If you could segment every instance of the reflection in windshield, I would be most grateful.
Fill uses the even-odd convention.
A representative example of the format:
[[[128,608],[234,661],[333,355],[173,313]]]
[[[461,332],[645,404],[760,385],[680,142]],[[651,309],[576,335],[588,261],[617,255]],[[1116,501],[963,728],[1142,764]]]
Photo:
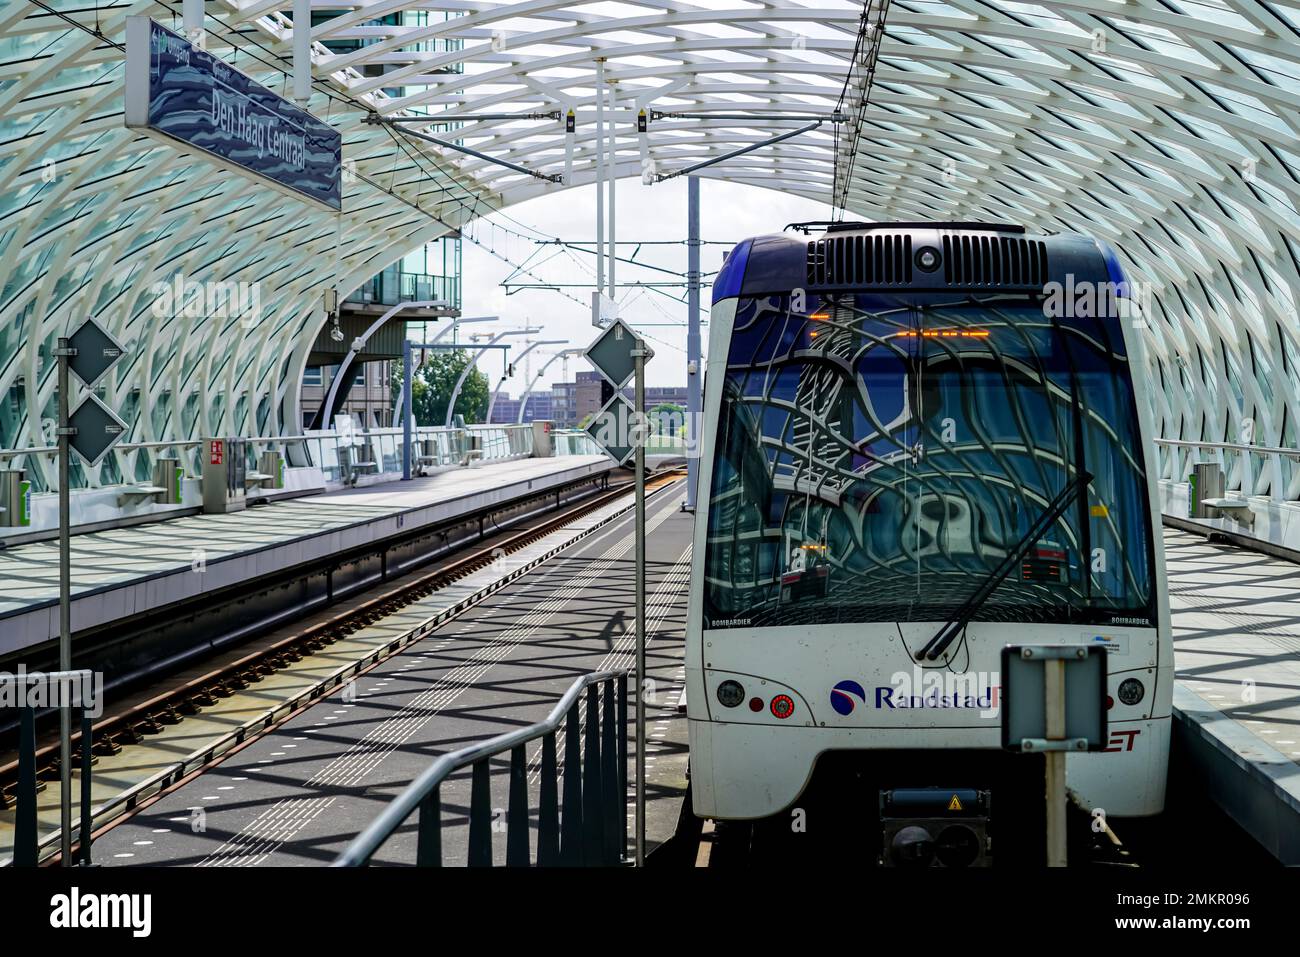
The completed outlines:
[[[1003,559],[1073,476],[1080,460],[1095,476],[1088,490],[1028,551],[980,610],[980,620],[1109,621],[1115,616],[1150,618],[1150,537],[1145,484],[1128,368],[1116,320],[1053,321],[1024,299],[918,305],[859,295],[824,304],[810,316],[789,313],[787,297],[740,300],[723,389],[710,504],[706,574],[710,621],[759,625],[870,621],[945,621]]]

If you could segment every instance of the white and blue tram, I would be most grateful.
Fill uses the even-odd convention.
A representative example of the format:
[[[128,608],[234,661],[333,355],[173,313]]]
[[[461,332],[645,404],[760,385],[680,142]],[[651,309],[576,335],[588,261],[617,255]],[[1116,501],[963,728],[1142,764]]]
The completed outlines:
[[[1108,749],[1067,757],[1067,783],[1079,805],[1113,816],[1152,816],[1164,808],[1174,661],[1152,453],[1151,423],[1137,336],[1122,304],[1130,292],[1113,251],[1084,235],[1029,235],[1019,226],[972,224],[832,224],[821,234],[763,236],[736,245],[714,282],[687,640],[687,692],[694,810],[700,818],[763,819],[817,800],[849,809],[875,839],[894,795],[970,794],[991,819],[1041,820],[1042,764],[1000,749],[998,657],[1004,644],[1101,643],[1108,649]]]

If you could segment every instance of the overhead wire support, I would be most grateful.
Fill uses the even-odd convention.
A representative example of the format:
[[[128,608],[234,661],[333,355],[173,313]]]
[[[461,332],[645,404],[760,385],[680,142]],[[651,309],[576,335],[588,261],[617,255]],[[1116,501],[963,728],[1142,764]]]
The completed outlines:
[[[462,153],[508,169],[528,175],[547,182],[558,183],[563,179],[560,175],[543,173],[490,155],[466,146],[442,139],[417,130],[404,129],[391,118],[370,112],[365,119],[365,123],[399,129],[406,135],[415,137],[443,148]]]
[[[411,123],[448,123],[520,120],[536,121],[549,120],[560,120],[563,116],[558,110],[548,112],[512,113],[483,113],[448,116],[440,115],[392,116],[382,118],[387,122],[396,124]]]
[[[853,56],[835,110],[837,114],[848,112],[853,114],[846,159],[842,167],[840,163],[841,151],[837,133],[834,156],[835,168],[832,184],[832,207],[843,212],[846,206],[866,111],[868,107],[881,44],[885,35],[885,24],[891,0],[865,0]]]
[[[664,119],[692,119],[738,121],[759,121],[763,122],[782,121],[820,121],[834,123],[841,123],[846,121],[845,115],[838,111],[830,114],[814,113],[729,113],[704,111],[688,112],[669,112],[651,111],[650,118],[652,122]]]
[[[669,173],[656,175],[655,182],[662,182],[677,177],[690,174],[702,169],[783,141],[816,130],[822,126],[825,120],[819,120],[808,125],[795,130],[789,131],[760,142],[751,144],[718,156]]]

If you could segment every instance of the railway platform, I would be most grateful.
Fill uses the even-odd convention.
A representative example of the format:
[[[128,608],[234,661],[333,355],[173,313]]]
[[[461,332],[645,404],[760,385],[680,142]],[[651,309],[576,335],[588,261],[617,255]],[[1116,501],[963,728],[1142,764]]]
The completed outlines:
[[[1177,757],[1201,788],[1273,857],[1290,867],[1300,865],[1300,607],[1294,598],[1300,587],[1300,566],[1264,553],[1209,541],[1206,536],[1166,527],[1165,541],[1175,653],[1174,735]],[[1181,799],[1171,792],[1170,802]]]
[[[482,599],[438,624],[390,657],[353,677],[256,740],[163,791],[95,841],[95,862],[106,865],[325,866],[435,756],[541,719],[577,676],[599,670],[626,668],[631,664],[634,580],[629,499],[599,509],[521,551],[350,636],[349,642],[385,645],[478,593]],[[685,597],[692,519],[680,511],[680,482],[661,487],[648,501],[647,673],[653,682],[647,720],[648,848],[652,851],[674,835],[685,791],[685,717],[683,712]],[[468,834],[469,775],[460,775],[443,787],[444,859],[447,864],[464,864]],[[415,833],[412,825],[385,845],[375,864],[412,862]],[[224,721],[266,706],[266,692],[260,689],[223,705]],[[165,760],[188,730],[154,738],[148,748]],[[493,766],[493,807],[504,807],[508,768]],[[488,593],[491,585],[519,569],[528,569],[500,591]],[[139,749],[126,749],[122,765],[139,767]],[[558,548],[560,553],[532,569],[526,566]],[[57,801],[47,797],[48,814],[57,814]],[[504,863],[504,839],[493,848]]]
[[[534,539],[347,633],[325,648],[114,754],[96,759],[94,804],[104,813],[94,845],[95,862],[102,865],[325,866],[436,756],[540,720],[578,675],[630,665],[633,599],[631,496],[600,503]],[[1300,622],[1289,596],[1300,584],[1300,568],[1286,561],[1168,527],[1164,529],[1175,639],[1175,760],[1184,781],[1191,780],[1272,858],[1295,865],[1300,819]],[[692,518],[680,511],[679,483],[664,480],[650,497],[648,615],[650,706],[647,727],[647,836],[651,862],[694,860],[694,852],[655,854],[681,836],[688,780],[683,647]],[[465,863],[468,836],[469,774],[453,777],[443,792],[445,863]],[[338,496],[381,508],[407,505],[424,493],[375,489]],[[377,864],[411,863],[415,836],[412,823],[385,846]],[[301,618],[293,627],[304,631],[357,611],[360,597]],[[39,799],[42,828],[47,836],[57,824],[58,782],[51,782]],[[493,807],[504,806],[509,770],[505,761],[492,764]],[[6,855],[12,832],[6,813],[0,816],[0,857]],[[529,787],[538,787],[534,753]],[[504,863],[504,837],[493,848]]]
[[[150,617],[165,626],[179,608],[237,597],[249,625],[264,625],[266,614],[300,613],[401,570],[410,563],[478,533],[481,516],[496,524],[544,506],[545,500],[581,484],[601,482],[612,466],[607,456],[579,455],[488,463],[415,478],[277,501],[227,514],[203,514],[77,535],[72,538],[72,628],[75,645],[96,644],[128,623],[147,629]],[[24,654],[32,671],[42,649],[58,639],[58,543],[41,541],[0,549],[0,661]],[[118,646],[104,662],[125,673],[131,668],[138,653]],[[291,608],[260,591],[270,581],[279,592],[293,595]],[[224,618],[222,631],[230,632],[231,617]],[[438,541],[425,541],[424,531],[435,535]]]

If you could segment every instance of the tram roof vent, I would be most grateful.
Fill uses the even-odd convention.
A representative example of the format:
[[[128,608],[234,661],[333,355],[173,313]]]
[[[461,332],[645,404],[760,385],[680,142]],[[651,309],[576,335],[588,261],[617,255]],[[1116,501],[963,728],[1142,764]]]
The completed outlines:
[[[1049,280],[1046,244],[1040,240],[1005,235],[993,236],[944,235],[942,241],[942,255],[945,284],[964,287],[975,286],[997,287],[1012,286],[1041,287]]]
[[[839,285],[850,286],[911,285],[913,273],[912,236],[906,233],[873,232],[864,234],[826,237],[807,242],[807,280],[810,286],[821,287]]]

